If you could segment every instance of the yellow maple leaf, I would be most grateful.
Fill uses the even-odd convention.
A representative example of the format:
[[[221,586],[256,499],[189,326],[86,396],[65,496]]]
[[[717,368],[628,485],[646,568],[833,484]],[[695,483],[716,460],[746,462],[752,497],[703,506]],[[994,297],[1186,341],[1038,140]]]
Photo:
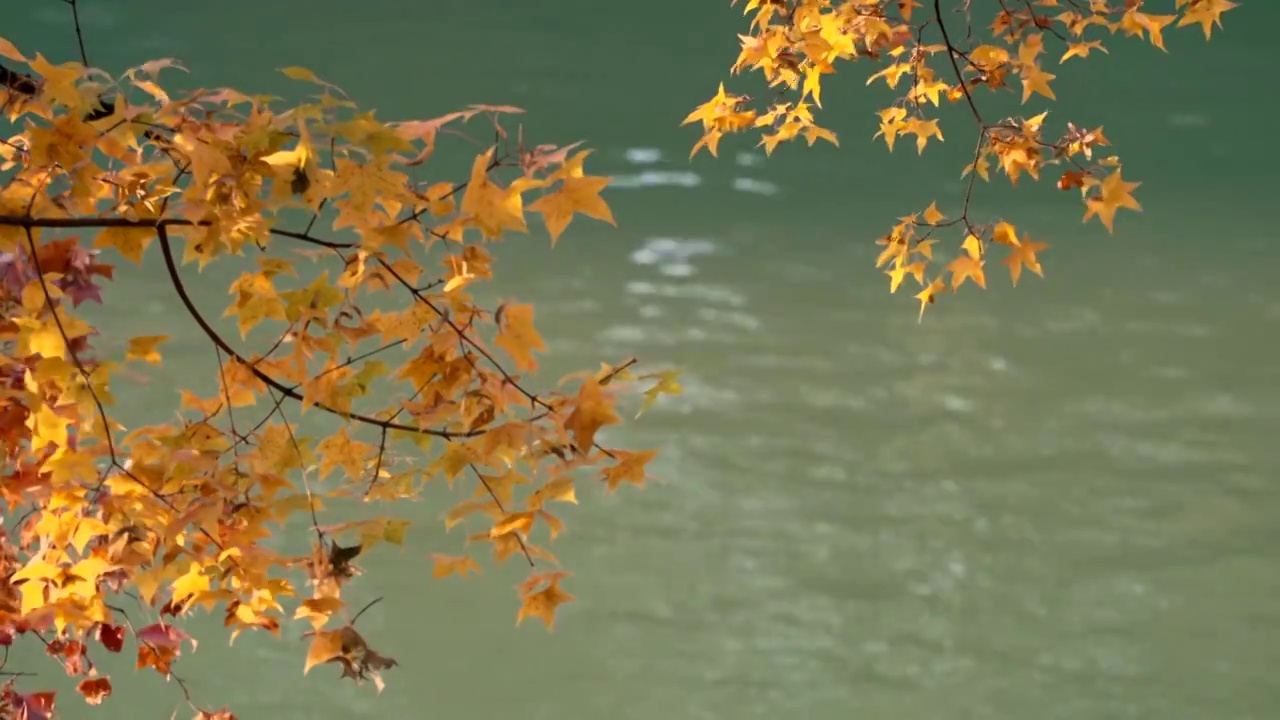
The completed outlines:
[[[646,479],[646,465],[657,456],[656,450],[636,451],[613,450],[615,464],[604,469],[602,473],[608,489],[613,492],[624,482],[639,486],[643,485]]]
[[[907,120],[902,130],[903,133],[917,135],[917,146],[918,154],[922,154],[930,137],[936,137],[940,142],[944,139],[937,119],[924,121],[917,118]]]
[[[920,303],[918,322],[922,322],[923,315],[927,306],[935,302],[938,295],[946,291],[946,286],[941,277],[937,277],[926,287],[914,296]]]
[[[511,454],[501,453],[496,453],[505,463],[511,458],[507,471],[503,474],[497,476],[481,473],[481,477],[484,482],[475,489],[475,497],[492,497],[505,506],[510,505],[513,500],[515,486],[529,484],[530,480],[527,476],[512,469],[514,459]],[[491,432],[485,435],[486,440],[495,433]]]
[[[40,403],[37,410],[31,413],[26,421],[26,425],[31,431],[31,444],[33,450],[42,451],[48,447],[60,448],[66,447],[69,435],[68,428],[73,422],[71,417],[66,414],[58,412],[55,408],[46,403]],[[75,406],[66,406],[68,410],[73,410]]]
[[[18,586],[21,594],[20,612],[25,616],[30,614],[44,607],[47,603],[47,590],[49,582],[42,579],[31,579],[23,582]]]
[[[967,254],[956,258],[947,265],[947,270],[952,273],[952,281],[951,290],[956,290],[966,279],[970,279],[985,290],[985,279],[983,269],[983,261],[972,255]]]
[[[325,625],[333,614],[339,611],[346,605],[339,597],[320,597],[303,600],[296,609],[293,619],[304,619],[311,623],[313,628],[317,630]]]
[[[617,226],[610,209],[599,194],[610,182],[610,178],[602,177],[581,176],[564,178],[559,189],[544,195],[529,205],[528,209],[542,214],[554,246],[559,237],[570,223],[574,214],[579,213]]]
[[[126,357],[131,360],[141,360],[151,364],[161,364],[162,358],[157,349],[160,344],[168,340],[168,336],[159,335],[157,336],[142,336],[131,338],[128,342],[128,347]]]
[[[943,221],[945,217],[938,209],[935,200],[929,206],[923,213],[923,218],[926,224],[935,225]]]
[[[1036,256],[1038,252],[1048,248],[1047,244],[1032,241],[1028,238],[1012,248],[1008,256],[1000,261],[1009,267],[1012,285],[1016,286],[1024,267],[1037,275],[1043,277],[1043,272],[1040,264]]]
[[[566,429],[573,434],[575,447],[582,453],[588,452],[594,443],[594,437],[602,427],[618,423],[621,419],[614,410],[607,396],[598,382],[593,379],[588,379],[583,382],[575,399],[574,408],[564,423]]]
[[[469,465],[478,462],[481,458],[475,447],[469,442],[460,441],[449,443],[441,454],[428,468],[428,473],[434,475],[438,473],[444,475],[451,487],[456,478],[466,470]]]
[[[189,566],[187,572],[173,581],[173,600],[175,604],[180,604],[188,598],[210,589],[210,579],[204,572],[200,563],[192,561]]]
[[[529,583],[522,583],[522,604],[517,616],[517,626],[528,617],[534,617],[543,621],[549,630],[554,628],[556,612],[559,606],[574,600],[574,596],[564,591],[560,586],[560,580],[569,576],[569,573],[557,572],[545,576],[546,586],[538,590],[527,590]],[[543,581],[543,575],[530,580]]]
[[[715,120],[723,114],[723,107],[728,100],[723,82],[719,84],[718,93],[705,103],[699,106],[683,120],[682,125],[698,122],[702,122],[705,129],[713,125]]]
[[[1074,57],[1087,58],[1091,50],[1096,49],[1109,55],[1109,51],[1104,47],[1100,41],[1087,41],[1078,43],[1068,42],[1068,48],[1058,62],[1063,63],[1068,59]]]
[[[890,277],[890,292],[894,294],[908,275],[915,278],[918,283],[923,284],[923,276],[927,266],[924,261],[908,263],[903,258],[899,257],[895,261],[892,267],[884,273]]]
[[[314,634],[306,656],[304,667],[304,676],[316,665],[325,663],[343,656],[344,652],[343,634],[341,629],[331,631],[319,631]]]
[[[375,453],[375,448],[368,444],[351,438],[345,426],[336,433],[327,437],[317,445],[316,451],[319,456],[319,472],[322,479],[326,477],[337,467],[341,467],[350,479],[360,478],[365,463]]]
[[[546,351],[545,343],[534,327],[534,308],[529,304],[504,305],[500,312],[500,328],[494,341],[510,354],[520,370],[536,370],[537,362],[533,355],[533,351]]]
[[[436,553],[431,556],[434,562],[433,573],[433,578],[444,578],[454,574],[465,578],[469,571],[479,575],[482,569],[470,555],[454,556]]]
[[[236,316],[242,338],[247,336],[248,331],[261,322],[268,319],[279,320],[287,319],[285,304],[278,293],[272,280],[265,272],[251,273],[246,272],[230,285],[229,292],[236,297],[231,305],[224,311],[223,316]]]
[[[0,56],[18,62],[27,62],[27,59],[11,42],[4,38],[0,38]]]
[[[100,576],[109,570],[114,569],[112,565],[102,558],[94,556],[82,559],[65,572],[60,588],[62,597],[75,597],[85,600],[90,600],[99,594],[98,581]]]
[[[1121,176],[1121,170],[1118,169],[1102,181],[1099,194],[1086,200],[1086,211],[1083,220],[1087,221],[1096,214],[1110,232],[1114,232],[1113,224],[1116,211],[1121,208],[1141,211],[1141,206],[1132,195],[1131,191],[1139,187],[1142,183],[1132,183],[1124,182]]]
[[[494,152],[492,149],[475,158],[470,178],[461,203],[461,212],[470,217],[486,238],[493,239],[499,237],[507,230],[527,231],[521,192],[534,183],[517,181],[505,189],[489,177],[489,166]]]
[[[493,538],[514,533],[526,536],[534,524],[535,515],[534,511],[519,511],[507,513],[498,519],[490,530],[489,535]]]
[[[109,227],[100,231],[95,238],[94,243],[95,247],[106,247],[113,248],[120,252],[123,257],[140,265],[142,261],[142,257],[147,247],[155,236],[155,229],[132,227]]]
[[[1239,6],[1237,3],[1226,0],[1198,0],[1186,10],[1183,17],[1178,23],[1178,27],[1199,23],[1207,40],[1211,39],[1212,28],[1215,24],[1220,28],[1222,27],[1221,14]]]
[[[491,499],[486,501],[469,501],[458,504],[448,510],[445,515],[444,520],[446,531],[450,530],[471,516],[480,513],[493,515],[502,513]]]
[[[57,307],[54,311],[58,319],[39,320],[28,317],[14,317],[13,321],[18,327],[18,351],[22,356],[40,355],[46,358],[54,358],[69,359],[67,341],[88,335],[93,329],[87,323]]]
[[[636,416],[638,418],[658,401],[661,395],[669,395],[673,396],[682,394],[683,390],[679,380],[680,372],[677,368],[649,374],[641,375],[638,379],[657,379],[656,383],[645,391],[641,405]]]
[[[556,501],[577,504],[574,479],[570,476],[561,476],[540,487],[531,494],[528,500],[528,508],[533,509],[541,509],[547,502]]]
[[[35,59],[28,61],[32,71],[42,79],[41,91],[43,95],[73,110],[79,110],[86,104],[86,100],[78,90],[76,83],[84,74],[86,68],[78,63],[70,62],[54,65],[44,58],[43,54],[37,53]]]
[[[1019,75],[1023,85],[1022,102],[1026,103],[1033,93],[1038,93],[1052,100],[1056,99],[1055,95],[1049,86],[1049,82],[1057,76],[1045,71],[1037,65],[1032,64],[1024,67]]]

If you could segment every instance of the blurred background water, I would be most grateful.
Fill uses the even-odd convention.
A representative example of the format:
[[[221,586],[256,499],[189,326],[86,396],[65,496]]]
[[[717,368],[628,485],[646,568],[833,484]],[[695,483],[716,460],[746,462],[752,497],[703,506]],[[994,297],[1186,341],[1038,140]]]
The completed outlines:
[[[328,667],[303,677],[296,629],[282,639],[243,637],[229,650],[214,631],[182,666],[198,700],[229,703],[243,717],[766,718],[1278,718],[1280,501],[1280,292],[1276,288],[1274,96],[1257,83],[1277,66],[1273,32],[1280,5],[1254,1],[1235,11],[1209,46],[1195,27],[1167,35],[1170,54],[1118,37],[1106,55],[1060,68],[1051,118],[1104,127],[1140,188],[1144,214],[1121,213],[1114,238],[1081,218],[1078,200],[1045,187],[979,189],[978,212],[1000,212],[1052,248],[1043,255],[1046,276],[949,297],[918,326],[912,301],[888,294],[870,240],[932,200],[954,210],[972,135],[965,115],[947,116],[946,143],[890,155],[871,137],[885,94],[861,87],[867,72],[850,66],[827,90],[822,118],[842,135],[842,148],[785,147],[768,160],[745,140],[722,143],[721,159],[685,159],[697,135],[677,123],[724,78],[746,20],[725,1],[653,0],[645,3],[337,0],[200,3],[80,0],[90,62],[113,72],[155,57],[179,57],[193,72],[172,82],[299,96],[275,68],[303,64],[390,120],[436,116],[471,102],[525,106],[527,134],[546,142],[588,141],[592,174],[609,174],[618,230],[580,219],[552,252],[540,232],[502,248],[502,296],[533,302],[550,347],[546,376],[632,355],[683,367],[686,393],[615,434],[620,442],[663,449],[651,486],[609,497],[586,491],[555,551],[576,574],[555,633],[512,625],[520,567],[492,570],[469,582],[431,581],[429,553],[458,547],[439,525],[442,497],[408,509],[422,521],[405,550],[371,554],[359,592],[387,597],[360,622],[371,643],[400,660],[383,695],[331,679]],[[100,318],[108,334],[169,334],[168,365],[121,396],[121,419],[135,425],[173,412],[177,383],[210,369],[214,358],[154,271],[125,268],[106,299],[135,309]],[[78,57],[65,4],[32,0],[6,8],[3,36],[60,62]],[[117,668],[118,699],[91,711],[66,698],[67,717],[122,718],[169,712],[177,689]],[[211,312],[227,303],[218,274],[192,288]]]

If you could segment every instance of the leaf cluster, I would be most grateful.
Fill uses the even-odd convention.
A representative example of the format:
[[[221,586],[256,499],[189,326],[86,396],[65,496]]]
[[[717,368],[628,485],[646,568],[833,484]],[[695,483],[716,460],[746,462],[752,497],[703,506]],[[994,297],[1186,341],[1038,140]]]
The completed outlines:
[[[1171,27],[1200,26],[1207,41],[1224,13],[1238,6],[1229,0],[1013,0],[990,3],[953,0],[745,0],[743,13],[751,16],[749,33],[740,36],[740,52],[730,72],[758,71],[776,92],[763,100],[727,93],[722,82],[716,95],[690,113],[683,123],[699,123],[703,131],[690,156],[705,148],[714,156],[724,135],[755,132],[768,154],[781,143],[804,137],[810,146],[822,139],[836,145],[837,135],[817,123],[814,112],[822,108],[822,78],[853,62],[868,68],[867,85],[880,82],[901,93],[891,105],[879,110],[877,136],[892,151],[898,138],[911,138],[920,154],[932,140],[944,141],[938,110],[947,103],[966,107],[978,132],[972,158],[961,175],[968,178],[961,206],[950,220],[935,205],[902,218],[876,243],[884,248],[875,262],[890,278],[890,292],[896,292],[908,276],[919,286],[920,317],[938,297],[969,282],[985,289],[985,267],[990,254],[999,254],[1015,286],[1023,270],[1043,275],[1038,253],[1048,248],[1001,218],[980,222],[970,213],[975,181],[1002,174],[1013,186],[1024,176],[1037,180],[1052,172],[1061,191],[1079,190],[1088,220],[1095,217],[1111,232],[1117,211],[1142,209],[1132,193],[1141,184],[1124,180],[1119,157],[1101,152],[1111,144],[1101,128],[1067,123],[1057,132],[1046,127],[1047,112],[994,119],[982,110],[985,93],[1019,94],[1021,102],[1055,100],[1053,66],[1087,60],[1093,52],[1107,53],[1106,43],[1115,36],[1139,38],[1165,52],[1164,32]],[[959,236],[959,251],[949,258],[934,252],[938,231],[949,227]],[[1151,9],[1166,4],[1166,14]]]
[[[527,562],[531,576],[518,587],[518,621],[533,616],[552,626],[567,576],[545,544],[565,530],[560,508],[577,503],[580,482],[643,484],[653,451],[607,447],[601,431],[621,422],[618,403],[633,391],[647,402],[680,389],[672,372],[640,374],[628,358],[538,390],[528,382],[545,347],[531,305],[510,301],[484,308],[471,293],[495,275],[494,242],[529,231],[529,214],[540,215],[553,244],[579,214],[614,223],[600,192],[609,182],[584,169],[590,149],[530,143],[503,127],[519,108],[477,105],[430,120],[386,122],[304,68],[282,70],[313,91],[309,101],[293,106],[223,87],[170,94],[159,76],[183,69],[173,59],[150,62],[113,77],[76,61],[56,64],[0,38],[1,108],[15,131],[0,142],[0,497],[8,507],[0,533],[0,646],[32,641],[74,678],[88,703],[101,703],[113,690],[93,658],[132,646],[137,666],[177,681],[200,718],[231,716],[198,708],[174,667],[197,643],[180,628],[193,611],[218,613],[233,639],[245,630],[279,635],[285,622],[310,625],[304,672],[319,664],[337,664],[343,677],[382,684],[381,673],[397,664],[358,633],[348,587],[362,574],[355,561],[379,545],[404,546],[410,522],[388,515],[434,481],[461,492],[442,523],[471,528],[454,553],[433,555],[434,577],[480,571],[479,553]],[[128,313],[112,292],[114,254],[141,266],[147,254],[158,255],[173,304],[208,342],[212,378],[186,367],[172,420],[127,428],[112,414],[116,395],[146,368],[164,363],[164,334],[106,339],[82,314],[85,302]],[[236,338],[188,290],[208,265],[225,262],[240,269],[222,313],[240,330]],[[44,717],[53,711],[54,694],[17,686],[27,671],[6,670],[0,717]],[[445,139],[471,143],[476,155],[466,178],[443,177],[432,157]],[[278,539],[286,530],[311,535],[311,552],[292,555]],[[303,413],[330,418],[322,434],[304,435],[298,422]]]

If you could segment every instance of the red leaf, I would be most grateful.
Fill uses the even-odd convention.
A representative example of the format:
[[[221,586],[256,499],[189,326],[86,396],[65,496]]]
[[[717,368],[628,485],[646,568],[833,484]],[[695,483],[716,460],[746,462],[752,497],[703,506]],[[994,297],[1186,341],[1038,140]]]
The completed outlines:
[[[84,697],[87,703],[94,705],[98,705],[108,696],[112,693],[112,687],[108,677],[102,676],[103,677],[89,678],[82,681],[77,685],[77,689]]]
[[[122,626],[117,626],[102,624],[98,626],[98,632],[97,639],[109,652],[118,653],[122,651],[125,635],[125,628]]]
[[[0,700],[10,713],[6,717],[20,718],[24,720],[50,720],[54,707],[56,693],[51,691],[25,694],[18,693],[6,687]]]
[[[180,654],[180,646],[182,641],[186,640],[191,642],[193,650],[197,644],[195,640],[172,624],[162,623],[154,623],[136,631],[135,636],[140,643],[173,651],[175,655]]]

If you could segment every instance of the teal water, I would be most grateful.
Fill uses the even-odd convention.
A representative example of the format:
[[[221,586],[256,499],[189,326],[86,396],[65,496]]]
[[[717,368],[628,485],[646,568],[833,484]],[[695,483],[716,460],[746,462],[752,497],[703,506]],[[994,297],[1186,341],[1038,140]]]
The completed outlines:
[[[552,253],[539,238],[504,248],[502,294],[534,302],[551,348],[546,375],[631,355],[684,368],[687,392],[619,433],[621,440],[664,449],[650,488],[609,497],[586,494],[556,552],[576,574],[556,632],[514,625],[516,566],[465,582],[431,582],[428,553],[458,548],[437,524],[443,496],[409,509],[424,523],[405,551],[371,555],[360,592],[387,598],[360,622],[369,641],[401,661],[383,694],[336,681],[326,667],[302,677],[302,642],[246,636],[229,650],[211,628],[181,669],[201,703],[229,703],[242,717],[683,718],[1273,718],[1279,716],[1280,452],[1280,291],[1276,290],[1274,95],[1264,88],[1277,60],[1272,34],[1280,7],[1256,1],[1226,15],[1226,29],[1207,47],[1195,29],[1170,34],[1168,57],[1117,39],[1112,54],[1061,71],[1052,117],[1104,125],[1141,190],[1144,214],[1121,214],[1114,238],[1081,220],[1077,202],[1043,186],[982,196],[1045,243],[1045,277],[949,298],[918,326],[913,302],[888,294],[870,242],[901,214],[958,201],[971,134],[962,114],[943,126],[947,141],[921,158],[870,141],[880,97],[854,72],[826,92],[826,118],[842,136],[842,149],[788,147],[768,159],[726,141],[720,160],[685,160],[695,136],[677,122],[723,78],[745,24],[727,2],[392,3],[387,0],[186,4],[81,0],[90,61],[113,72],[154,57],[179,56],[193,71],[187,84],[298,93],[274,68],[304,64],[389,119],[436,116],[471,101],[523,105],[531,134],[557,143],[583,139],[598,150],[588,167],[616,178],[610,197],[620,228],[576,224]],[[171,384],[213,369],[212,352],[179,313],[167,285],[143,268],[111,287],[108,300],[131,308],[101,319],[107,332],[173,335],[166,368],[121,394],[121,416],[134,423],[167,417],[177,399]],[[64,4],[51,0],[11,8],[0,34],[60,61],[77,55]],[[155,677],[113,669],[119,696],[91,713],[101,718],[168,713],[180,695]],[[219,311],[226,301],[216,275],[194,289],[204,306]],[[67,697],[67,717],[91,715]]]

